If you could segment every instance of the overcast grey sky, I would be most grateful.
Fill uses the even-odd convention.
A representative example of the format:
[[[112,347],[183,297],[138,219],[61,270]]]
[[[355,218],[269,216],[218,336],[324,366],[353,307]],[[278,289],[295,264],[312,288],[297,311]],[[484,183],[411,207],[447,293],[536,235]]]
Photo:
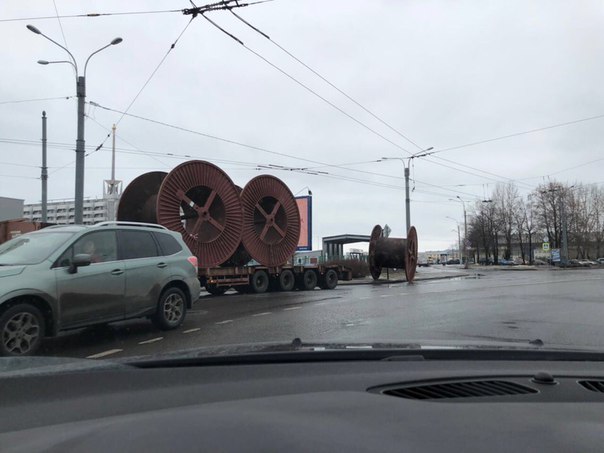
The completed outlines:
[[[143,171],[169,170],[189,158],[206,159],[220,166],[241,186],[260,173],[255,166],[319,167],[325,174],[315,175],[286,171],[271,172],[285,181],[294,193],[313,190],[315,249],[321,236],[345,233],[369,234],[374,224],[388,224],[397,238],[405,236],[403,167],[400,161],[374,162],[384,156],[403,157],[429,147],[438,150],[604,114],[604,19],[602,1],[343,1],[277,0],[240,9],[236,12],[416,144],[410,143],[326,84],[269,41],[226,12],[213,12],[207,16],[243,41],[245,45],[356,119],[358,123],[318,98],[201,18],[195,18],[129,110],[130,114],[273,151],[282,155],[250,149],[125,115],[117,125],[117,176],[126,185]],[[36,60],[63,60],[68,56],[58,47],[25,29],[28,22],[64,46],[66,41],[82,70],[87,56],[119,35],[124,41],[101,52],[88,63],[87,100],[121,112],[127,108],[191,18],[179,13],[56,19],[55,3],[60,16],[190,8],[187,0],[109,1],[21,0],[1,3],[0,39],[3,43],[0,94],[0,196],[40,201],[41,111],[47,111],[49,148],[49,199],[73,198],[76,124],[75,77],[68,64],[40,66]],[[516,180],[521,193],[526,193],[549,176],[563,182],[603,183],[604,155],[601,150],[604,118],[447,151],[413,161],[412,222],[418,229],[420,250],[446,248],[457,240],[456,224],[447,216],[463,221],[461,202],[449,201],[459,195],[471,205],[489,195],[498,181]],[[104,141],[108,130],[122,115],[97,107],[87,106],[86,143],[92,154],[86,159],[86,197],[101,196],[104,179],[110,177],[111,139],[97,153],[93,150]],[[9,102],[69,96],[73,98],[19,103]]]

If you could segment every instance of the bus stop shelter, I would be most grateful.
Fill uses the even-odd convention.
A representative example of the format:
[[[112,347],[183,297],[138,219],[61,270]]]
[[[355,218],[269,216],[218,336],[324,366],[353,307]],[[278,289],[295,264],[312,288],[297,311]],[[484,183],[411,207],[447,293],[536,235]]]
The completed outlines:
[[[364,242],[370,243],[370,235],[346,234],[341,235],[323,237],[322,242],[322,246],[323,254],[327,256],[329,260],[344,257],[344,253],[343,249],[345,244]]]

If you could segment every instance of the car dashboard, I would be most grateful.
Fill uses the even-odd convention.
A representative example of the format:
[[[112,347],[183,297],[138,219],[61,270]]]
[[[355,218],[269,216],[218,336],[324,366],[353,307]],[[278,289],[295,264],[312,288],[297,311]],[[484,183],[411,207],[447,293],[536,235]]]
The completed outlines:
[[[602,362],[544,360],[424,360],[420,357],[406,356],[398,360],[379,361],[355,360],[230,364],[170,367],[158,366],[143,368],[124,366],[107,369],[18,377],[0,378],[0,443],[2,451],[365,451],[601,451],[604,440],[604,367]]]

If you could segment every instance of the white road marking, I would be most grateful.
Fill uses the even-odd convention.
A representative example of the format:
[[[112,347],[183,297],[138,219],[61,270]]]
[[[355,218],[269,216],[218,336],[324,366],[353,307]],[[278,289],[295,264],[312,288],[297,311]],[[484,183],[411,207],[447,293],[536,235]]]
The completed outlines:
[[[103,352],[91,355],[86,357],[88,359],[95,359],[100,358],[113,354],[123,351],[123,349],[112,349]]]
[[[251,316],[254,317],[255,317],[268,315],[272,313],[273,312],[264,312],[262,313],[258,313]]]
[[[386,295],[381,295],[380,298],[385,298],[392,297],[392,295],[388,294]]]
[[[150,344],[159,341],[163,340],[163,337],[157,337],[155,338],[139,342],[138,344],[141,345],[146,344]]]
[[[363,297],[358,300],[368,300],[374,298],[372,297]]]
[[[284,309],[284,311],[287,311],[301,309],[302,307],[300,306],[296,306],[292,307],[289,307]]]
[[[184,334],[192,333],[198,331],[202,330],[200,329],[202,328],[191,328],[193,329],[189,329],[182,332]]]
[[[224,321],[217,322],[214,324],[219,325],[225,324],[229,323],[231,323],[234,321],[232,320],[226,320]]]
[[[316,306],[325,305],[329,302],[318,302],[313,304]]]

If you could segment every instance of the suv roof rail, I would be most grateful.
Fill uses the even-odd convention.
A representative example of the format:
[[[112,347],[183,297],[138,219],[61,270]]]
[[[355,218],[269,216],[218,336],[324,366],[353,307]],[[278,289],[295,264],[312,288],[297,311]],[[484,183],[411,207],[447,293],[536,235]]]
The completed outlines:
[[[95,224],[94,227],[117,226],[122,226],[143,227],[154,228],[158,229],[167,230],[167,228],[163,226],[158,224],[138,222],[124,221],[106,221]]]
[[[70,227],[83,228],[87,227],[85,225],[73,224],[54,224],[45,227],[41,229],[44,230],[61,228]],[[35,231],[39,231],[41,230],[37,230]]]

